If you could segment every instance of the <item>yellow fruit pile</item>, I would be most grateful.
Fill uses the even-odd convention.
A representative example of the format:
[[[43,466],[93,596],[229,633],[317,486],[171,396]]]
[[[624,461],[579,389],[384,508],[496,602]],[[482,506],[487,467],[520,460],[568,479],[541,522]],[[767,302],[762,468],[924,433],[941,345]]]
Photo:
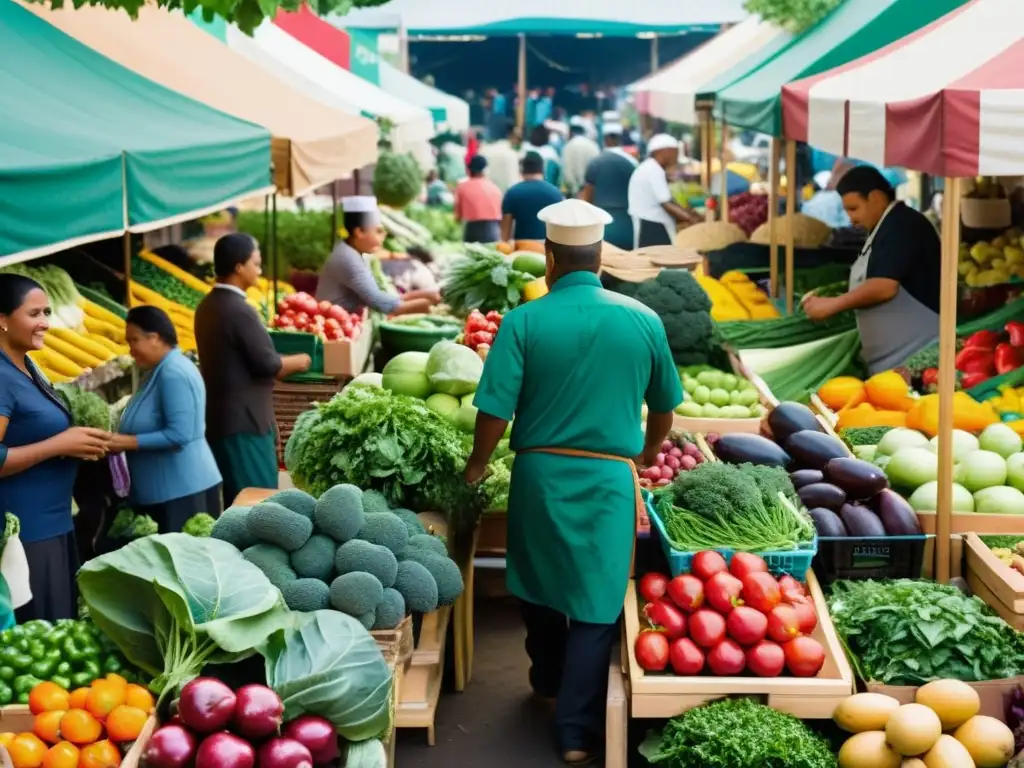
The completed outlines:
[[[122,355],[127,355],[129,351],[125,341],[125,323],[121,318],[87,299],[81,298],[78,303],[84,314],[82,326],[75,330],[52,326],[44,339],[44,348],[30,353],[30,357],[52,383],[64,383],[76,379],[88,369],[96,368]]]
[[[901,705],[896,699],[879,693],[858,693],[844,700],[832,716],[838,726],[853,735],[843,744],[838,756],[838,768],[897,768],[912,766],[931,768],[1003,768],[1014,755],[1014,734],[1001,720],[978,714],[981,707],[979,694],[966,683],[955,680],[937,680],[917,689],[914,703]]]
[[[194,334],[194,311],[165,298],[160,294],[134,281],[130,281],[130,288],[132,307],[146,305],[159,307],[167,313],[176,329],[180,348],[186,351],[193,351],[197,349]]]
[[[711,317],[717,322],[741,320],[757,320],[778,318],[780,313],[771,300],[746,274],[738,271],[729,271],[719,280],[697,273],[695,278],[712,301]]]
[[[155,705],[152,695],[142,686],[131,684],[118,675],[111,674],[87,687],[70,692],[51,682],[42,682],[31,690],[28,707],[35,717],[32,733],[0,733],[0,745],[6,749],[14,768],[115,768],[121,764],[123,750],[140,737]]]
[[[988,242],[979,242],[972,246],[961,242],[958,257],[958,273],[968,287],[982,287],[1006,283],[1013,278],[1024,278],[1024,234],[1020,229],[1012,228]]]

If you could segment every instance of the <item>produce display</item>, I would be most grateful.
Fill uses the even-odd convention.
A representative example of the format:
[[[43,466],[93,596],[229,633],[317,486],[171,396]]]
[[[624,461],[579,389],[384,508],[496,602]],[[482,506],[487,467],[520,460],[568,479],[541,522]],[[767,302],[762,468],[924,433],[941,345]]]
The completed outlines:
[[[768,221],[769,195],[756,194],[749,192],[744,192],[729,197],[728,213],[730,222],[735,223],[745,232],[748,238],[763,224]]]
[[[839,768],[898,768],[909,764],[908,758],[919,757],[921,765],[973,768],[1002,768],[1015,754],[1014,734],[1006,724],[996,718],[979,715],[981,704],[979,695],[972,687],[955,678],[932,681],[917,690],[914,703],[902,704],[893,698],[880,693],[862,693],[851,696],[838,707],[833,717],[838,726],[852,735],[843,745],[838,754]]]
[[[141,681],[140,676],[136,673],[111,641],[89,620],[62,620],[55,623],[43,621],[31,621],[0,632],[0,706],[16,703],[28,705],[31,691],[42,682],[48,682],[66,691],[90,686],[93,682],[113,672],[132,682]]]
[[[988,535],[980,537],[982,541],[1002,563],[1024,575],[1024,536],[1008,535]]]
[[[316,498],[297,489],[282,490],[251,508],[231,507],[214,523],[210,535],[233,545],[279,589],[290,610],[308,612],[332,608],[354,617],[368,629],[393,629],[412,611],[431,612],[441,605],[451,605],[464,589],[460,568],[449,558],[445,542],[428,534],[414,513],[404,509],[393,509],[379,491],[362,491],[354,485],[337,485]]]
[[[117,767],[134,742],[141,736],[155,705],[154,699],[146,688],[129,682],[120,675],[111,674],[69,692],[68,688],[51,682],[43,682],[33,686],[27,701],[34,719],[32,733],[0,733],[0,745],[5,748],[14,768],[108,768]]]
[[[822,321],[811,321],[800,308],[796,307],[792,314],[780,317],[757,320],[734,319],[719,324],[718,331],[722,341],[735,350],[777,350],[832,338],[856,327],[853,311],[844,312]],[[815,285],[815,294],[825,296],[833,296],[846,291],[846,282]],[[727,273],[722,279],[724,284],[731,285],[725,278],[734,273]],[[786,357],[779,351],[778,356]]]
[[[343,339],[358,339],[363,330],[364,315],[357,313],[350,313],[342,307],[326,301],[317,302],[315,298],[303,291],[283,297],[278,303],[276,316],[273,322],[274,329],[314,334],[324,341],[337,341]]]
[[[838,376],[854,375],[863,367],[860,358],[861,347],[860,338],[856,328],[838,332],[832,331],[826,336],[821,336],[822,330],[815,331],[818,340],[777,348],[745,348],[739,350],[739,357],[744,369],[759,376],[777,399],[807,402],[809,394],[828,381]]]
[[[765,411],[759,400],[759,396],[753,384],[747,380],[731,373],[710,369],[689,372],[685,368],[681,372],[681,381],[685,399],[676,409],[676,413],[686,417],[738,419],[759,418]]]
[[[132,279],[144,286],[158,293],[167,300],[194,311],[207,291],[196,288],[176,275],[158,266],[151,261],[136,256],[132,259],[131,270]]]
[[[961,243],[959,247],[957,271],[964,284],[970,287],[982,287],[1007,283],[1016,278],[1024,278],[1024,239],[1020,228],[1011,228],[989,241],[981,241],[974,244]]]
[[[695,276],[698,282],[708,295],[712,302],[711,317],[717,322],[777,319],[782,315],[768,295],[744,273],[737,271],[731,271],[724,274],[720,281],[704,275]]]
[[[403,208],[418,197],[423,187],[423,174],[415,157],[409,153],[400,154],[389,150],[381,151],[377,158],[373,175],[373,190],[380,204],[394,208]]]
[[[494,311],[489,312],[485,315],[478,310],[473,310],[466,319],[462,334],[462,343],[485,358],[486,353],[493,344],[501,324],[503,317],[501,313]]]
[[[1002,331],[988,330],[978,331],[965,339],[956,356],[955,365],[959,375],[960,382],[964,389],[970,389],[995,376],[1004,375],[1024,365],[1024,323],[1015,320],[1006,324]]]
[[[524,271],[497,249],[489,246],[469,243],[464,245],[465,255],[453,261],[444,273],[441,293],[444,301],[457,315],[466,315],[476,308],[484,312],[496,311],[505,313],[514,308],[523,300],[526,288],[538,278],[530,272]]]
[[[785,244],[788,240],[790,227],[792,226],[795,247],[812,249],[821,247],[828,241],[832,233],[831,228],[822,221],[803,214],[797,213],[792,216],[785,214],[779,216],[776,220],[776,242]],[[750,234],[750,242],[765,245],[770,244],[770,225],[766,222],[759,226]]]
[[[177,333],[180,347],[186,351],[195,351],[197,348],[194,336],[194,311],[184,306],[165,298],[162,294],[143,285],[134,279],[130,282],[131,306],[151,305],[161,308],[168,314]]]
[[[699,551],[693,558],[690,572],[672,577],[648,572],[638,583],[638,592],[645,602],[641,610],[653,629],[641,630],[632,648],[638,665],[647,672],[660,672],[670,669],[677,676],[693,676],[706,672],[715,676],[735,677],[747,671],[758,677],[776,677],[785,673],[797,677],[815,677],[825,663],[825,648],[810,635],[819,623],[816,610],[804,587],[793,576],[774,577],[761,557],[743,552],[733,554],[730,563],[716,551]]]
[[[639,470],[641,486],[646,488],[663,487],[668,486],[680,474],[694,469],[706,460],[700,448],[688,434],[675,432],[671,434],[663,443],[653,465]],[[710,440],[716,439],[716,435],[709,435]]]
[[[736,243],[747,241],[747,233],[741,228],[732,223],[716,221],[695,223],[678,232],[675,241],[675,246],[683,248],[690,248],[702,252],[720,250]]]

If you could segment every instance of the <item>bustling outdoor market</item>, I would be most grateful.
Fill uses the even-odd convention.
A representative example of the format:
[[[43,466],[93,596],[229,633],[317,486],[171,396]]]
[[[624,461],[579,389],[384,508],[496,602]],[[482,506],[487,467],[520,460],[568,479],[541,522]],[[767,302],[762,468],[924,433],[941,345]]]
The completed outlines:
[[[622,768],[1018,768],[1024,763],[1024,6],[1017,0],[656,0],[499,4],[365,0],[235,2],[0,0],[0,390],[0,768],[355,768],[595,765]]]

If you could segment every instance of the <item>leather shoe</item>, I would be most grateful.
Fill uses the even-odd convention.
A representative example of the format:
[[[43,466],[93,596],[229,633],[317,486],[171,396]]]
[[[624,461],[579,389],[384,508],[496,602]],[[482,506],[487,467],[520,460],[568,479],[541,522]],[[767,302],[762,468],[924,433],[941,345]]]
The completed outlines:
[[[583,766],[592,763],[596,758],[595,754],[582,750],[567,750],[562,756],[564,762],[569,765],[574,766]]]

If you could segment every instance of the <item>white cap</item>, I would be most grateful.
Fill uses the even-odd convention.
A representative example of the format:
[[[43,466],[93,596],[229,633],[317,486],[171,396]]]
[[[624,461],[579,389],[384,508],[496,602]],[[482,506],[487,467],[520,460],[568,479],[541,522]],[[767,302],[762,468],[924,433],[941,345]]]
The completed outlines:
[[[623,135],[623,126],[618,123],[605,123],[603,126],[602,131],[604,135]]]
[[[569,125],[575,127],[587,127],[587,121],[580,116],[574,114],[569,121]]]
[[[562,245],[573,246],[589,245],[603,241],[605,226],[613,221],[612,217],[602,209],[579,199],[568,199],[544,208],[537,214],[538,219],[546,224],[546,235],[549,240]]]
[[[620,117],[619,113],[613,110],[609,110],[602,113],[602,121],[613,122],[619,121]]]
[[[377,199],[372,196],[352,196],[342,198],[341,202],[344,213],[365,213],[376,212],[378,209]]]
[[[669,134],[662,133],[654,135],[648,142],[647,146],[648,156],[657,151],[671,148],[680,149],[680,142]]]

